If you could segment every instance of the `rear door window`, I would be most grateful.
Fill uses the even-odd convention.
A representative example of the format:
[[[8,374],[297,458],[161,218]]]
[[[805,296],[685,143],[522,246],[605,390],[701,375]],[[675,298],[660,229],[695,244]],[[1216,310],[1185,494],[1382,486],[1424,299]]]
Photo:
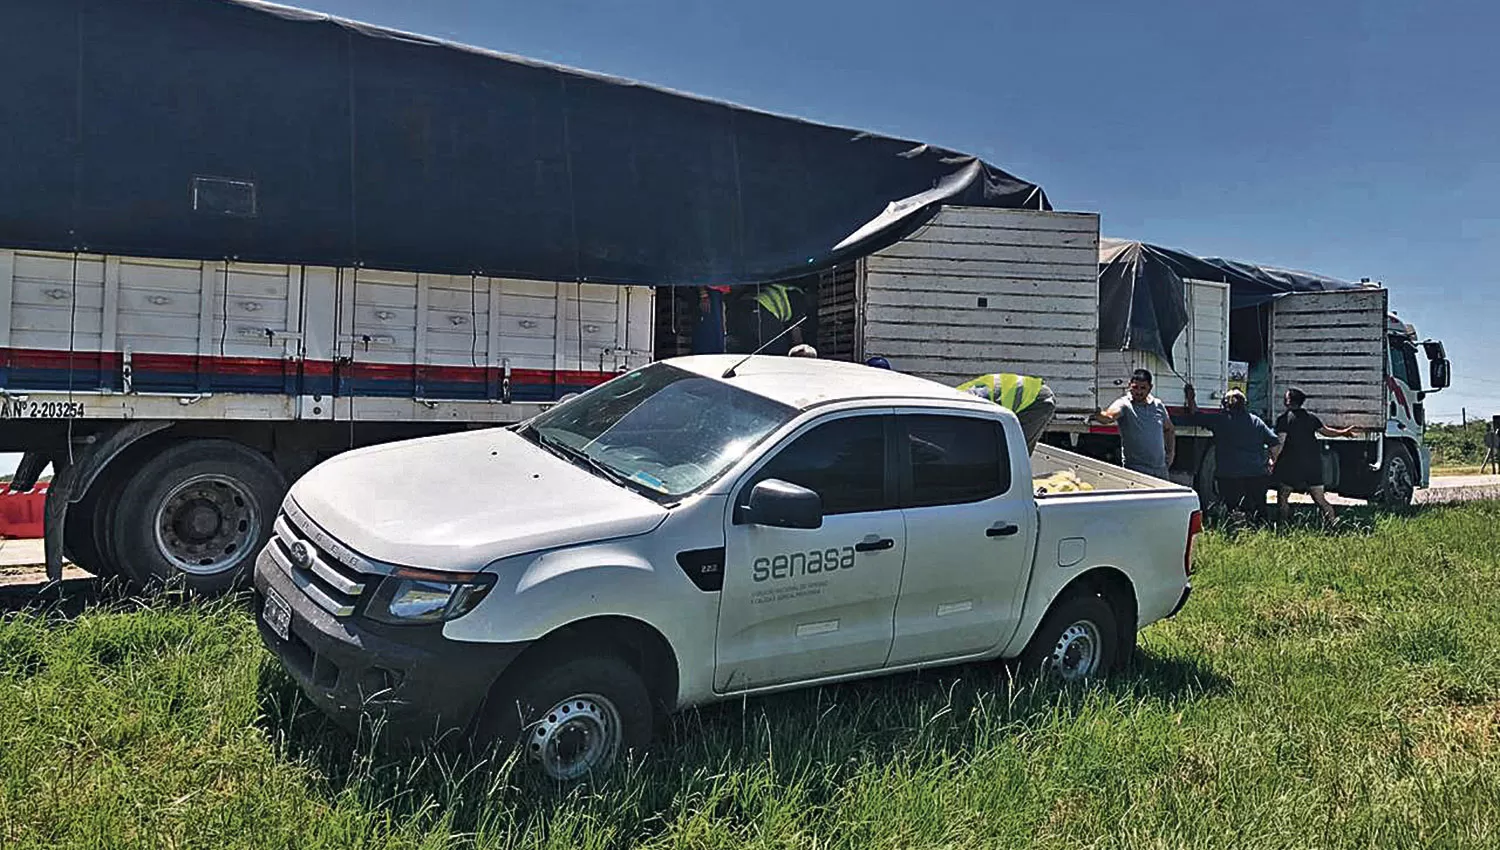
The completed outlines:
[[[901,506],[912,508],[977,502],[1003,495],[1010,490],[1011,475],[1004,431],[1000,421],[982,418],[944,415],[913,414],[901,416],[906,449],[905,467],[908,473]]]

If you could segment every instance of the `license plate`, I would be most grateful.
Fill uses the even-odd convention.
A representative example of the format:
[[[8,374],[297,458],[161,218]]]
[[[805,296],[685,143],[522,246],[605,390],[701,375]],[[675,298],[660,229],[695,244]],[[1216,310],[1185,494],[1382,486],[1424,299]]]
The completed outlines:
[[[262,614],[263,618],[275,634],[284,640],[288,640],[291,618],[291,607],[274,589],[267,588],[265,603]]]

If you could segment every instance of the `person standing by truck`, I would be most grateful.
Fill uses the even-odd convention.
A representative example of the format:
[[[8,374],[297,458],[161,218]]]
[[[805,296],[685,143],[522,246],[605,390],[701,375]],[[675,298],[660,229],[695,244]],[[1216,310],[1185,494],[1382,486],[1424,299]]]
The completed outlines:
[[[1216,458],[1215,481],[1220,499],[1230,512],[1243,512],[1253,519],[1266,519],[1269,462],[1267,449],[1280,443],[1280,437],[1259,417],[1249,411],[1246,395],[1238,389],[1229,390],[1222,399],[1222,415],[1204,414],[1197,406],[1195,389],[1191,383],[1184,386],[1188,422],[1213,432]]]
[[[1353,427],[1337,428],[1326,425],[1315,415],[1304,408],[1306,395],[1299,387],[1287,389],[1284,398],[1285,411],[1276,420],[1275,430],[1281,437],[1279,445],[1272,449],[1273,477],[1278,486],[1278,513],[1283,522],[1290,518],[1289,496],[1294,490],[1308,493],[1330,525],[1337,523],[1336,512],[1326,498],[1319,435],[1331,437],[1351,437],[1356,433]]]
[[[1029,451],[1034,451],[1040,437],[1055,415],[1056,406],[1054,393],[1041,378],[1010,373],[994,373],[976,378],[957,387],[961,391],[981,397],[1010,410],[1018,416]]]
[[[1151,371],[1144,369],[1136,369],[1129,380],[1129,392],[1103,410],[1096,412],[1092,418],[1107,424],[1115,424],[1119,427],[1123,464],[1127,469],[1164,480],[1169,480],[1169,469],[1175,457],[1175,432],[1171,418],[1164,403],[1151,393],[1154,383]]]

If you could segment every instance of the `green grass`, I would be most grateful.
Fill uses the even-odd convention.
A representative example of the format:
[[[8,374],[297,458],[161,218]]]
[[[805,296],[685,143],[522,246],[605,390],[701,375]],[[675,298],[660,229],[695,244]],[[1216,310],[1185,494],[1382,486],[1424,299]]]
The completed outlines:
[[[379,758],[311,713],[256,637],[251,616],[237,605],[115,602],[70,614],[12,613],[0,623],[0,847],[284,848],[467,847],[1243,847],[1500,847],[1500,503],[1480,503],[1395,518],[1349,512],[1351,529],[1332,537],[1313,530],[1214,532],[1202,541],[1194,599],[1178,618],[1145,631],[1136,673],[1100,686],[1056,693],[1011,688],[995,665],[899,677],[721,706],[677,717],[653,755],[588,791],[544,788],[506,770],[447,757]]]

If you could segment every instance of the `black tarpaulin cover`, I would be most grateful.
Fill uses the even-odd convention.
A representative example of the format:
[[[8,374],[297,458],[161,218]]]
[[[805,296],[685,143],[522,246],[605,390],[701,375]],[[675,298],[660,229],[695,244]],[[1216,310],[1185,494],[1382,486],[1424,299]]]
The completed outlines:
[[[1100,301],[1099,348],[1112,350],[1129,349],[1154,353],[1173,365],[1172,347],[1188,323],[1185,283],[1189,279],[1230,284],[1230,310],[1261,305],[1287,293],[1359,288],[1357,284],[1309,273],[1262,266],[1231,260],[1197,257],[1181,251],[1140,242],[1106,238],[1100,239],[1099,295]]]
[[[3,246],[208,259],[220,258],[619,283],[691,284],[759,282],[806,274],[881,247],[920,223],[941,203],[1049,209],[1042,189],[969,156],[908,141],[818,124],[285,7],[235,0],[10,0],[5,5],[6,46],[0,58],[0,242]]]

